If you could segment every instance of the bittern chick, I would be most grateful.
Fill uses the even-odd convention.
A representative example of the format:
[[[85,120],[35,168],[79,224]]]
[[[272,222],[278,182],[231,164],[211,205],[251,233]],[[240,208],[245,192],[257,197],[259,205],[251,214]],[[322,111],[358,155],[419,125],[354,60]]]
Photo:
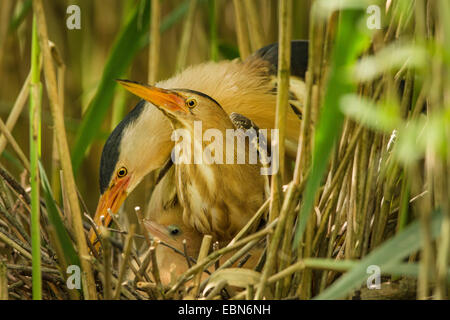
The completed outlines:
[[[217,101],[203,93],[186,89],[176,89],[168,90],[124,80],[118,80],[126,89],[158,107],[170,121],[174,129],[183,129],[189,133],[191,144],[187,147],[194,152],[181,148],[179,157],[184,159],[175,164],[175,178],[178,196],[183,209],[183,219],[186,225],[190,226],[202,234],[210,234],[218,240],[223,241],[231,239],[247,222],[262,204],[265,196],[265,180],[257,163],[236,163],[240,153],[249,154],[253,146],[246,141],[246,148],[234,148],[235,139],[225,139],[227,130],[232,130],[236,129],[226,112],[222,108]],[[222,159],[208,159],[203,150],[210,148],[212,143],[205,142],[204,135],[208,129],[214,129],[221,133],[222,140],[217,135],[214,139],[214,150],[210,153],[219,153],[223,155],[231,149],[234,153],[231,159],[227,157],[227,163],[221,163]],[[196,160],[195,152],[200,152],[201,160]],[[199,128],[203,131],[199,134],[193,132]],[[244,131],[236,131],[238,135],[244,135]]]
[[[159,215],[156,221],[150,220],[145,220],[144,223],[147,230],[154,238],[157,238],[165,244],[158,245],[156,252],[160,275],[162,284],[167,285],[176,277],[187,271],[189,266],[186,260],[192,258],[197,259],[199,253],[203,235],[187,225],[182,221],[181,214],[175,210],[167,210],[164,215]],[[248,268],[254,268],[262,253],[262,248],[256,247],[249,252],[249,257],[245,262],[243,267]],[[220,266],[235,253],[231,252],[220,259]],[[224,246],[228,243],[220,243],[219,248]],[[180,253],[185,253],[185,246],[187,256]],[[215,271],[211,267],[210,272]],[[177,249],[178,252],[172,249],[173,248]],[[191,260],[191,265],[195,264]],[[234,264],[239,264],[239,261]],[[183,243],[185,240],[185,245]]]
[[[179,276],[188,269],[187,259],[191,258],[196,259],[198,255],[202,239],[202,235],[192,228],[183,223],[181,214],[174,211],[168,211],[158,219],[158,222],[150,220],[145,220],[144,224],[148,232],[155,238],[162,240],[163,244],[158,245],[156,253],[162,284],[168,284],[171,280],[172,275]],[[164,245],[164,243],[178,250],[178,253],[169,247]],[[187,257],[179,253],[186,251]],[[185,240],[185,246],[183,243]]]

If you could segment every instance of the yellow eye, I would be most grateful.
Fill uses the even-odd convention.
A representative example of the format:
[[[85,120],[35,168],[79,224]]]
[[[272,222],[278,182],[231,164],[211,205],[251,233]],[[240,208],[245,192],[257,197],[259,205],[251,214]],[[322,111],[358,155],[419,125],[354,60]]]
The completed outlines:
[[[125,167],[121,167],[117,172],[117,176],[120,178],[122,178],[126,176],[127,174],[127,169]]]
[[[197,106],[197,100],[193,98],[190,98],[186,100],[186,106],[189,108],[193,108]]]

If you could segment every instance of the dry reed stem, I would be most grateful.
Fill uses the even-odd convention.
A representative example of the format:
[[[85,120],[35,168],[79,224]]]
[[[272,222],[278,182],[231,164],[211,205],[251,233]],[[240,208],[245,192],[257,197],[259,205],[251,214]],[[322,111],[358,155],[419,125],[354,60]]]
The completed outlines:
[[[26,104],[29,95],[29,91],[31,75],[31,71],[30,71],[17,97],[12,109],[9,114],[8,118],[6,122],[6,127],[10,133],[13,130],[16,123]],[[2,154],[7,142],[6,138],[2,135],[0,138],[0,154]]]
[[[112,249],[110,240],[109,233],[105,227],[101,226],[100,229],[100,234],[102,243],[103,261],[103,274],[104,278],[103,285],[103,296],[104,300],[112,300],[112,296],[111,271],[110,273],[111,267]]]
[[[247,21],[245,16],[244,11],[242,0],[233,0],[233,3],[235,11],[236,32],[237,34],[238,44],[241,60],[243,60],[250,55],[250,48],[248,31],[247,26]]]
[[[3,56],[5,51],[5,44],[6,42],[10,19],[7,18],[11,17],[11,11],[13,8],[13,1],[11,0],[5,0],[0,3],[0,17],[1,21],[0,26],[0,64],[3,60]]]
[[[65,75],[66,67],[59,51],[53,42],[49,41],[49,44],[53,60],[55,61],[57,67],[58,95],[60,108],[62,113],[64,114],[64,104]],[[57,148],[56,136],[53,135],[52,162],[51,181],[51,186],[55,201],[59,201],[61,194],[60,172],[61,166],[60,160]]]
[[[162,297],[160,298],[164,299],[163,287],[161,281],[159,268],[157,260],[156,251],[156,247],[158,244],[158,242],[155,242],[155,245],[149,248],[149,252],[151,257],[152,265],[152,274],[155,280],[158,290],[158,294]]]
[[[345,150],[345,154],[340,162],[339,166],[334,175],[328,188],[327,187],[321,196],[321,200],[318,206],[320,210],[323,210],[327,200],[328,200],[332,191],[340,184],[338,184],[342,179],[346,169],[350,162],[352,154],[358,142],[359,136],[363,130],[362,126],[359,126],[354,133],[348,146]]]
[[[61,160],[61,165],[63,173],[65,186],[67,190],[68,199],[71,209],[74,230],[77,242],[83,273],[84,286],[83,286],[85,298],[89,300],[95,300],[96,296],[95,283],[90,264],[84,257],[88,257],[89,255],[83,228],[81,211],[77,195],[70,156],[70,152],[67,141],[64,120],[58,96],[58,90],[55,73],[50,50],[48,43],[48,34],[42,0],[33,0],[33,10],[36,16],[37,27],[40,44],[43,56],[46,85],[51,107],[51,111],[54,123],[54,129],[57,140],[59,156]]]
[[[231,246],[247,234],[250,229],[255,226],[262,216],[267,209],[270,201],[270,199],[267,199],[263,204],[253,216],[247,223],[229,243],[227,246]]]
[[[151,13],[150,34],[149,32],[150,40],[149,50],[148,71],[148,83],[152,84],[156,83],[158,76],[159,61],[160,39],[160,21],[161,11],[160,0],[151,0]]]
[[[16,250],[23,256],[30,260],[32,260],[32,258],[31,254],[22,247],[18,245],[15,241],[12,240],[5,234],[0,230],[0,240],[1,240],[6,244]]]
[[[7,268],[5,264],[0,259],[0,300],[8,300],[8,285],[7,272]]]
[[[23,242],[31,243],[31,238],[30,236],[25,229],[23,225],[16,218],[16,217],[9,213],[13,209],[10,207],[6,207],[5,210],[1,209],[0,208],[0,213],[6,218],[7,222],[12,228],[12,229],[21,240],[25,241]],[[2,198],[4,199],[8,196],[3,195],[3,190],[1,190],[0,193],[2,194]]]
[[[275,255],[278,248],[281,235],[281,230],[285,225],[287,215],[291,212],[292,202],[292,197],[295,193],[296,186],[292,183],[288,186],[288,190],[280,212],[280,208],[282,200],[281,186],[285,171],[284,157],[285,153],[286,118],[289,96],[289,82],[290,72],[291,50],[292,16],[292,0],[281,0],[279,7],[279,34],[278,39],[279,45],[277,81],[278,85],[276,111],[275,128],[279,129],[279,156],[277,160],[279,161],[279,169],[277,173],[272,175],[271,190],[271,201],[270,206],[269,221],[272,221],[280,215],[280,220],[274,234],[274,238],[269,240],[269,249],[267,258],[260,282],[255,295],[255,299],[262,299],[265,289],[267,277],[271,274],[276,259]]]
[[[183,253],[185,257],[188,269],[192,266],[190,261],[187,249],[187,243],[186,239],[183,239],[182,243],[183,245]]]
[[[212,236],[210,235],[204,235],[197,260],[200,264],[208,255],[208,253],[210,249],[212,240]],[[200,269],[194,279],[194,297],[198,297],[200,290],[200,283],[203,269]]]
[[[139,206],[136,206],[134,209],[139,223],[145,238],[148,247],[151,247],[152,243],[148,232],[145,226],[143,218],[143,215]]]
[[[145,255],[143,260],[137,271],[137,273],[135,281],[139,280],[143,282],[142,278],[144,275],[150,263],[152,258],[151,255],[152,254],[150,248],[150,246],[146,254]]]
[[[262,299],[266,288],[268,278],[272,274],[277,261],[279,243],[281,242],[284,230],[285,223],[288,215],[293,211],[293,199],[295,199],[298,194],[298,190],[295,185],[295,184],[291,182],[288,187],[283,205],[280,212],[279,220],[272,238],[268,245],[268,248],[266,262],[263,269],[260,281],[257,290],[255,294],[255,299],[258,300]]]
[[[127,267],[129,263],[130,256],[132,244],[132,239],[134,235],[135,229],[136,226],[133,223],[130,227],[127,237],[126,237],[124,250],[122,254],[122,262],[119,269],[119,273],[115,290],[113,298],[114,300],[118,300],[120,297],[122,283],[125,273]]]
[[[26,170],[30,171],[30,163],[26,157],[22,150],[14,138],[5,124],[1,118],[0,120],[0,130],[8,143],[10,144],[18,156],[23,165]]]
[[[194,23],[195,18],[196,8],[198,0],[190,0],[189,7],[183,30],[179,51],[176,64],[176,72],[180,72],[186,67],[187,57],[189,52]]]
[[[264,44],[263,29],[259,15],[258,11],[255,5],[254,0],[244,0],[245,10],[247,14],[248,18],[248,25],[250,37],[250,41],[252,45],[252,51],[255,51],[263,47]]]
[[[279,169],[277,175],[272,175],[272,177],[278,176],[281,183],[284,183],[283,179],[285,171],[285,165],[284,161],[285,157],[286,116],[287,110],[289,103],[290,64],[291,60],[291,46],[292,24],[292,0],[283,0],[280,2],[279,17],[279,35],[278,40],[279,46],[278,63],[277,86],[276,115],[275,122],[275,126],[279,131]],[[272,180],[272,189],[274,186],[274,180]]]

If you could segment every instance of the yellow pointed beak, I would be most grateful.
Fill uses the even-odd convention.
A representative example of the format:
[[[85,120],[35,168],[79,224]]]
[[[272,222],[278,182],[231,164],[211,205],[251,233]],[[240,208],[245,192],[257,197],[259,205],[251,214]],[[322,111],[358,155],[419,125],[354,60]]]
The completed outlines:
[[[127,196],[128,195],[126,191],[131,177],[124,177],[126,178],[116,179],[113,183],[100,197],[94,218],[94,222],[97,227],[97,231],[100,226],[108,227],[111,222],[112,218],[109,211],[114,214],[117,213]],[[89,233],[89,238],[95,249],[98,251],[100,245],[95,232],[92,227]]]
[[[133,81],[127,80],[115,80],[127,90],[139,97],[151,103],[160,108],[170,112],[179,111],[183,112],[188,113],[189,111],[185,104],[185,98],[180,95],[177,92],[148,85],[138,83]]]

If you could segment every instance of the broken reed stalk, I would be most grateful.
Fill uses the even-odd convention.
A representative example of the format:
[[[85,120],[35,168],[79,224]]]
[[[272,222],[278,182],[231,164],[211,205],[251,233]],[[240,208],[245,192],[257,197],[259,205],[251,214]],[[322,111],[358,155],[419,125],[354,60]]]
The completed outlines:
[[[245,60],[245,58],[249,56],[251,51],[250,52],[249,36],[247,26],[247,20],[244,11],[243,4],[241,0],[233,0],[233,3],[235,11],[236,32],[237,34],[238,44],[241,60]]]
[[[156,251],[156,247],[157,249],[158,242],[155,242],[154,245],[149,248],[150,256],[151,254],[152,268],[152,274],[155,280],[158,290],[158,294],[162,297],[160,298],[164,299],[163,287],[161,281],[159,268],[157,260]]]
[[[29,113],[30,123],[29,135],[30,147],[30,181],[31,187],[31,235],[32,257],[32,294],[34,300],[42,300],[41,254],[40,249],[41,244],[40,227],[40,189],[39,162],[41,142],[40,140],[41,136],[40,131],[41,95],[40,72],[39,64],[40,58],[40,51],[37,32],[36,17],[33,17],[31,58],[31,74],[30,105]]]
[[[151,16],[150,31],[149,35],[150,37],[148,69],[148,83],[153,85],[157,81],[158,75],[159,60],[160,38],[160,21],[161,11],[160,0],[151,0]]]
[[[150,240],[149,234],[146,227],[145,226],[144,222],[143,215],[139,206],[136,206],[134,209],[139,222],[141,228],[145,238],[146,242],[149,248],[152,244],[151,239]]]
[[[138,269],[137,272],[136,276],[135,281],[143,281],[142,278],[146,273],[148,267],[151,261],[151,255],[152,253],[149,246],[149,248],[147,252],[144,257],[144,259]]]
[[[83,287],[85,299],[92,300],[97,299],[94,279],[91,266],[88,260],[89,254],[83,227],[82,217],[75,184],[66,133],[63,115],[61,108],[59,104],[58,91],[55,72],[49,47],[47,27],[45,17],[42,0],[33,0],[33,10],[36,17],[37,27],[40,45],[43,54],[44,70],[46,84],[51,110],[58,149],[64,180],[64,184],[66,189],[72,217],[72,223],[74,230],[83,273]]]
[[[210,235],[204,235],[197,260],[199,262],[203,261],[208,255],[208,253],[210,249],[212,240],[212,236]],[[202,273],[202,269],[200,269],[195,277],[194,284],[195,288],[194,292],[194,297],[198,297],[200,290],[200,284]]]
[[[115,300],[119,300],[121,291],[122,283],[123,279],[125,275],[125,272],[129,263],[131,253],[132,243],[132,239],[134,235],[135,229],[135,224],[132,224],[126,237],[124,250],[122,254],[122,261],[119,269],[119,273],[115,290],[113,298]]]
[[[191,261],[190,261],[187,249],[187,243],[186,239],[183,239],[182,243],[183,245],[183,253],[186,260],[187,265],[188,269],[191,268],[192,264],[191,266]]]
[[[111,269],[112,249],[109,236],[109,233],[105,227],[101,226],[100,228],[100,232],[102,244],[103,260],[103,296],[104,300],[112,300]]]
[[[177,58],[176,67],[176,72],[180,72],[186,67],[187,57],[189,52],[193,30],[196,10],[198,0],[189,0],[189,7],[186,19],[183,27],[183,31],[181,39],[180,47]]]

